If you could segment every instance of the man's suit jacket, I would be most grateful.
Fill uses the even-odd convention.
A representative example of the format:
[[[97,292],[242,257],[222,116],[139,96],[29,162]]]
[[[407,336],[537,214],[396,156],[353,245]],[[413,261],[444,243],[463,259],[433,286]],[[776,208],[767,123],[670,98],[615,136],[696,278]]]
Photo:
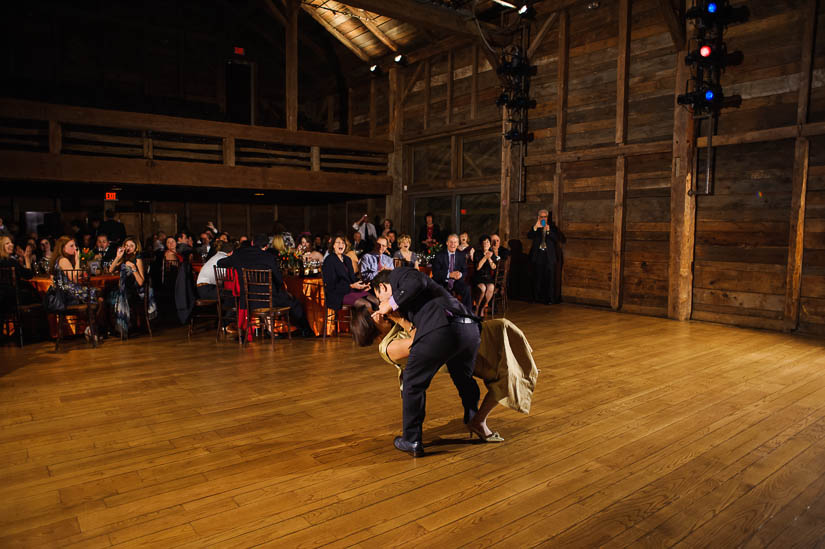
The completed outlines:
[[[545,238],[546,250],[540,250],[540,246],[542,239],[542,229],[536,230],[532,229],[527,233],[527,237],[532,240],[532,246],[530,250],[529,257],[531,262],[540,264],[553,265],[557,264],[559,251],[558,243],[566,241],[555,224],[551,224]]]
[[[429,333],[440,328],[447,326],[449,322],[449,315],[475,318],[469,310],[441,286],[425,274],[416,269],[409,267],[400,267],[393,270],[389,277],[393,299],[398,306],[398,310],[404,317],[415,325],[416,332],[412,345]]]
[[[239,248],[230,256],[220,259],[217,263],[217,267],[225,267],[234,268],[238,273],[241,295],[244,295],[245,290],[242,269],[271,270],[272,276],[273,296],[284,290],[282,274],[278,265],[275,260],[273,255],[257,247],[249,246]],[[258,291],[258,287],[253,287],[253,294]]]
[[[432,269],[432,278],[440,285],[445,285],[449,272],[449,253],[445,248],[435,255],[433,260]],[[461,272],[462,276],[461,280],[466,283],[467,264],[466,263],[466,254],[456,250],[453,270]]]
[[[105,252],[100,250],[96,248],[94,252],[95,255],[99,254],[102,256],[101,259],[102,262],[112,262],[116,258],[117,248],[113,245],[111,243],[105,251]]]

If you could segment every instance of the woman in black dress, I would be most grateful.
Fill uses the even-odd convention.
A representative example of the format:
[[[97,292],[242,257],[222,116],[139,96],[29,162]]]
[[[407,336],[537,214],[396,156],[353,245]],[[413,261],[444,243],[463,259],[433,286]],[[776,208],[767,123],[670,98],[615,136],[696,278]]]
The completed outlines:
[[[474,255],[477,262],[474,277],[474,282],[480,292],[478,303],[476,309],[476,316],[483,317],[484,310],[486,306],[492,298],[494,291],[494,273],[500,259],[494,255],[491,246],[491,241],[489,235],[482,235],[479,241],[479,247],[480,253]]]
[[[366,305],[369,285],[360,281],[354,273],[351,260],[344,255],[347,246],[344,236],[335,236],[331,252],[323,262],[322,271],[326,305],[328,309],[340,310],[343,305],[351,305],[355,304]]]

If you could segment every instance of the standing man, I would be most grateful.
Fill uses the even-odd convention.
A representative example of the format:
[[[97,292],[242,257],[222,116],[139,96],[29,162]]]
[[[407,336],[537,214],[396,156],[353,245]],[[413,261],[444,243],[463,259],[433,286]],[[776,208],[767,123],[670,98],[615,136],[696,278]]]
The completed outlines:
[[[106,220],[100,225],[99,233],[100,232],[107,234],[112,243],[116,246],[122,243],[126,236],[126,232],[125,225],[115,219],[115,213],[112,209],[108,209],[105,213]]]
[[[459,297],[461,301],[468,309],[472,309],[472,302],[471,287],[466,281],[466,254],[457,252],[459,240],[457,234],[450,234],[447,239],[445,248],[436,254],[432,266],[432,279],[450,291],[454,291]]]
[[[564,242],[565,238],[553,222],[548,210],[544,209],[538,211],[537,221],[531,230],[527,233],[527,237],[533,242],[529,257],[534,269],[533,301],[546,304],[554,304],[559,302],[560,298],[556,284],[556,274],[558,263],[558,247],[560,242]]]
[[[367,242],[368,250],[372,247],[376,241],[377,237],[376,227],[368,221],[368,215],[364,214],[360,219],[353,223],[352,228],[361,234],[361,240]]]
[[[372,280],[371,287],[380,301],[379,310],[372,314],[374,318],[396,311],[414,324],[416,328],[407,363],[403,373],[403,435],[394,439],[394,447],[417,458],[423,455],[423,423],[426,411],[426,391],[435,373],[445,362],[462,401],[465,424],[469,423],[478,411],[479,389],[472,375],[480,340],[480,328],[476,317],[444,289],[423,273],[411,267],[401,267],[392,271],[382,271]]]

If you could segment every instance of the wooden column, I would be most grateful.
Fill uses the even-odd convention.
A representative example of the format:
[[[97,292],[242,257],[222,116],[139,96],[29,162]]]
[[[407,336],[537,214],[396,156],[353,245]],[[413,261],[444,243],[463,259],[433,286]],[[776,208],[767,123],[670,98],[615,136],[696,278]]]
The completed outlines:
[[[354,116],[353,113],[353,89],[348,87],[347,108],[347,131],[348,135],[353,135]]]
[[[61,123],[50,119],[49,124],[49,152],[52,154],[60,154],[62,150],[62,127]]]
[[[146,159],[153,159],[153,140],[149,131],[144,131],[142,132],[143,152],[143,157]]]
[[[286,117],[286,128],[296,132],[298,128],[298,20],[299,4],[294,0],[286,0],[286,15],[287,21],[285,37],[285,95]]]
[[[696,211],[696,197],[688,195],[693,187],[694,125],[690,113],[680,105],[675,103],[676,94],[683,93],[685,83],[689,77],[689,71],[684,63],[677,63],[674,99],[674,121],[671,184],[671,204],[669,268],[668,317],[679,320],[689,320],[692,310],[692,293]],[[682,59],[689,53],[686,48],[677,53],[676,59]]]
[[[621,154],[616,157],[616,180],[614,198],[613,233],[611,277],[611,307],[615,310],[619,310],[622,304],[623,266],[627,177],[627,158]],[[616,131],[615,136],[616,145],[624,145],[626,141],[627,121],[628,59],[629,55],[630,15],[630,0],[619,0],[619,19],[617,65]]]
[[[321,166],[320,147],[316,146],[311,146],[310,151],[311,155],[310,162],[311,171],[321,171]]]
[[[430,109],[431,87],[431,64],[429,58],[424,61],[424,80],[425,84],[424,91],[424,111],[423,126],[426,130],[429,126]]]
[[[453,89],[454,58],[452,49],[448,51],[446,91],[446,124],[449,125],[452,123]]]
[[[376,129],[376,105],[377,83],[376,78],[374,77],[370,80],[369,95],[369,137],[375,137]]]
[[[614,200],[613,233],[613,241],[611,275],[611,307],[615,310],[621,309],[622,293],[622,276],[625,221],[625,214],[627,181],[626,170],[627,163],[625,155],[619,155],[616,160],[616,186]]]
[[[223,161],[224,165],[232,166],[236,166],[235,145],[235,138],[230,136],[222,139],[223,149]]]
[[[402,97],[404,90],[401,68],[394,67],[389,70],[389,105],[390,109],[389,124],[389,138],[394,144],[394,151],[388,155],[388,173],[392,178],[392,193],[386,196],[385,212],[387,217],[393,220],[395,224],[400,224],[402,212],[403,194],[403,146],[401,142],[401,137],[403,130],[403,110]],[[409,85],[413,84],[414,74]]]
[[[787,332],[798,328],[803,264],[805,215],[810,144],[807,137],[797,137],[795,145],[788,253],[786,276],[786,288],[783,329]],[[808,113],[811,86],[815,28],[817,17],[817,0],[807,0],[804,8],[802,44],[797,112],[797,123],[800,127],[808,122]]]
[[[561,12],[559,19],[559,40],[557,86],[556,132],[555,145],[556,153],[562,153],[565,147],[568,75],[569,39],[569,15],[566,9]],[[562,229],[563,191],[563,181],[562,164],[557,160],[553,188],[553,200],[552,213],[557,225]]]
[[[510,219],[512,171],[512,141],[504,138],[504,135],[511,129],[511,125],[509,121],[509,112],[507,106],[502,106],[501,111],[502,122],[501,139],[502,152],[501,157],[500,198],[500,211],[499,232],[503,242],[508,242],[512,229],[510,225]]]
[[[471,71],[470,108],[470,120],[476,120],[478,109],[478,68],[479,70],[478,61],[478,46],[475,42],[472,47],[471,56],[472,54]]]

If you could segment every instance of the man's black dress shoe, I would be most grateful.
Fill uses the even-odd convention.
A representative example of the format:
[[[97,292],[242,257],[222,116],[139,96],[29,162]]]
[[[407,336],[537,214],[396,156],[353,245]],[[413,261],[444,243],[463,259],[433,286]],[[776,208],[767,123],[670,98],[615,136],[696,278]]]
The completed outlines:
[[[399,436],[394,438],[394,446],[399,450],[408,453],[414,457],[420,457],[424,455],[424,451],[422,446],[420,442],[410,442],[406,441],[401,437]]]

